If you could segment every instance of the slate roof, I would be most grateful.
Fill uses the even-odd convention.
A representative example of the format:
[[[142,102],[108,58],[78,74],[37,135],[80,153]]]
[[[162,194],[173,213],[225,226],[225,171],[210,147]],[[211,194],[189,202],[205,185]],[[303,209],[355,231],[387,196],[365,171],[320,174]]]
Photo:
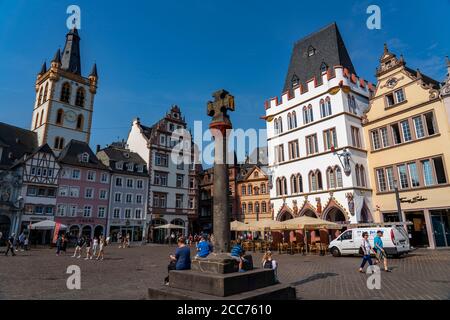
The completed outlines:
[[[0,161],[0,168],[5,169],[10,167],[27,156],[31,154],[36,150],[38,145],[37,140],[37,135],[32,131],[13,126],[5,123],[0,122],[0,145],[2,146],[3,150]]]
[[[108,170],[109,168],[102,163],[93,152],[87,143],[81,141],[75,140],[71,140],[61,152],[58,158],[58,161],[63,164],[102,170]],[[87,153],[89,156],[89,161],[86,163],[80,161],[78,156],[84,153]]]
[[[427,76],[420,72],[420,76],[422,77],[422,81],[426,84],[428,84],[432,86],[433,88],[438,89],[440,88],[440,84],[439,81],[435,80],[428,76]],[[418,71],[405,66],[405,70],[412,74],[413,76],[418,77]]]
[[[333,23],[316,32],[309,35],[295,43],[285,81],[283,92],[289,91],[292,92],[292,81],[293,77],[297,78],[300,84],[306,85],[306,82],[315,77],[320,84],[322,81],[322,75],[321,67],[324,62],[330,68],[336,65],[340,65],[348,69],[352,73],[356,74],[355,70],[336,23]],[[315,49],[315,54],[311,56],[307,55],[310,48]]]
[[[98,158],[113,171],[122,174],[127,174],[140,175],[147,176],[146,162],[140,155],[125,148],[113,145],[108,146],[108,147],[101,150],[97,153]],[[126,170],[126,164],[131,163],[135,165],[140,165],[144,166],[143,172],[138,172],[134,166],[134,171],[130,171]],[[123,170],[116,169],[115,164],[118,162],[123,162],[125,165]]]
[[[80,45],[80,38],[77,29],[73,27],[66,36],[66,41],[64,49],[62,53],[61,62],[61,68],[65,70],[76,74],[81,75],[81,68]]]

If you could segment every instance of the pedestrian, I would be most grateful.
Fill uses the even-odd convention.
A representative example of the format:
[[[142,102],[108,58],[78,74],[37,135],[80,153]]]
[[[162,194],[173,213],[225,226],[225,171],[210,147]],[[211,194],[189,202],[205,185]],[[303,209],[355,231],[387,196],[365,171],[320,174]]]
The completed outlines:
[[[374,239],[374,249],[376,253],[377,264],[383,262],[384,266],[384,271],[387,272],[391,272],[391,271],[388,267],[388,265],[387,256],[383,246],[382,235],[383,237],[383,231],[381,230],[377,230],[377,235]]]
[[[368,232],[363,232],[362,236],[363,238],[359,251],[363,256],[363,259],[359,269],[359,272],[364,273],[363,269],[366,263],[367,261],[371,267],[373,264],[371,257],[371,254],[373,250],[368,239],[370,237],[369,236]]]
[[[61,251],[65,253],[63,254],[66,254],[66,252],[68,240],[67,236],[64,233],[62,236],[61,247]]]
[[[80,236],[77,241],[77,242],[76,246],[75,251],[72,257],[77,257],[78,259],[81,258],[82,250],[84,246],[85,242],[85,240],[83,236]],[[78,253],[78,257],[77,255]]]
[[[130,233],[127,233],[126,238],[126,247],[129,248],[130,246],[130,240],[131,238]]]
[[[99,240],[97,236],[94,236],[92,247],[92,255],[94,258],[97,254],[98,247],[99,243]]]
[[[244,265],[244,264],[246,261],[244,257],[245,252],[241,245],[241,241],[242,240],[238,239],[235,245],[231,250],[231,254],[230,252],[231,257],[237,261],[239,265],[238,268],[239,268],[239,272],[245,272]]]
[[[175,252],[175,255],[169,255],[170,261],[168,268],[168,274],[172,270],[187,270],[191,269],[190,248],[185,245],[185,241],[184,237],[180,237],[177,243],[178,247]],[[169,275],[163,280],[167,286],[169,283]]]
[[[56,249],[57,247],[56,255],[59,256],[62,248],[62,236],[60,235],[58,235],[56,242]]]
[[[24,250],[27,251],[29,250],[29,240],[28,236],[25,236],[24,243]]]
[[[170,239],[170,244],[174,243],[176,238],[176,236],[174,232],[171,232]]]
[[[25,235],[23,231],[19,236],[18,241],[19,239],[19,247],[21,251],[24,251],[24,241]]]
[[[196,257],[203,258],[205,258],[211,253],[212,249],[211,245],[208,241],[207,243],[205,236],[202,236],[200,241],[197,246],[197,253]]]
[[[117,241],[119,244],[119,248],[123,247],[122,246],[122,234],[120,231],[118,234]]]
[[[262,265],[264,269],[270,269],[274,270],[275,280],[276,281],[278,282],[277,272],[278,268],[278,264],[277,261],[272,258],[272,254],[271,251],[267,251],[264,255],[262,259]]]
[[[86,256],[85,260],[92,259],[91,251],[92,239],[88,236],[86,240]]]
[[[189,236],[189,238],[188,243],[189,241],[189,246],[192,246],[193,242],[193,238],[194,239],[191,233]]]
[[[11,251],[12,256],[14,256],[16,255],[14,251],[14,238],[15,234],[13,232],[9,238],[8,238],[6,243],[7,247],[5,254],[5,256],[7,256],[9,251]]]
[[[106,241],[103,235],[101,235],[99,241],[99,252],[96,258],[96,260],[99,260],[100,256],[102,261],[104,258],[104,248],[106,244]]]

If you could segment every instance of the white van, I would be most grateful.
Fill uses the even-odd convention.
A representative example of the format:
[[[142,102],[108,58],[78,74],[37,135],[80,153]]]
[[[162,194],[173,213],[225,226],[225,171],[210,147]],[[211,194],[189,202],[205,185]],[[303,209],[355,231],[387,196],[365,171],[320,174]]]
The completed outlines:
[[[329,250],[335,258],[342,255],[358,255],[362,240],[362,236],[363,232],[368,232],[369,236],[369,241],[373,247],[374,243],[374,238],[378,230],[384,231],[382,239],[385,252],[390,256],[399,256],[403,254],[406,254],[411,250],[408,235],[405,229],[400,226],[394,226],[390,227],[370,227],[349,229],[344,232],[337,238],[332,241],[329,246]]]

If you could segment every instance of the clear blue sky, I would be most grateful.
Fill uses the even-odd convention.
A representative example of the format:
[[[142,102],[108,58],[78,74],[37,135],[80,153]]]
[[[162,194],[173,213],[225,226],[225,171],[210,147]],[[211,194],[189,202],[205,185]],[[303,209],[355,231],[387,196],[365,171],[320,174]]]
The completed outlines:
[[[223,87],[235,95],[237,108],[232,117],[235,128],[264,127],[264,122],[258,118],[264,114],[264,100],[280,94],[294,41],[334,21],[337,22],[359,75],[372,81],[385,41],[396,54],[403,53],[409,66],[440,80],[445,76],[444,59],[450,52],[449,24],[450,0],[428,1],[275,1],[237,0],[215,1],[211,0],[155,1],[72,1],[0,0],[0,121],[29,129],[33,103],[35,98],[34,85],[37,73],[45,60],[49,63],[57,48],[64,45],[68,4],[78,4],[82,9],[81,42],[83,74],[87,75],[93,63],[97,63],[100,77],[99,90],[96,98],[91,145],[110,143],[118,138],[126,138],[132,119],[138,115],[144,123],[150,125],[159,119],[172,104],[179,104],[190,126],[196,120],[208,120],[205,114],[206,103],[213,91]],[[380,5],[382,12],[382,30],[368,30],[366,26],[366,8],[371,4]]]

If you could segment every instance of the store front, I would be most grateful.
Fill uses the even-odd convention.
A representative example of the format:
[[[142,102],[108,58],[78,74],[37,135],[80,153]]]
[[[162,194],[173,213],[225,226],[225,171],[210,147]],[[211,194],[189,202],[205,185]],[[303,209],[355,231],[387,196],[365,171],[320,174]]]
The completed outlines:
[[[140,220],[137,221],[116,219],[111,221],[111,225],[109,228],[109,232],[112,242],[117,242],[120,234],[123,237],[130,236],[130,242],[140,242],[143,238],[143,234],[144,222]]]
[[[435,244],[437,248],[444,247],[450,247],[450,209],[442,209],[440,210],[430,210],[431,219],[432,223],[434,236]]]
[[[410,237],[410,245],[414,247],[429,247],[429,242],[426,222],[425,217],[423,211],[416,211],[412,212],[405,212],[405,217],[407,222],[412,222],[412,224],[407,226],[408,233]]]

